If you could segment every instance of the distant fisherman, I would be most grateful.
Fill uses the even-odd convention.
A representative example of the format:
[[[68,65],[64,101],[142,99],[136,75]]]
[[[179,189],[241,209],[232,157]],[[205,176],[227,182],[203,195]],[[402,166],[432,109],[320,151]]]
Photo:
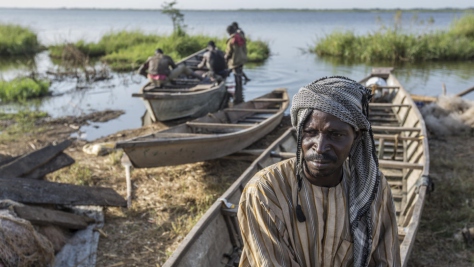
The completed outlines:
[[[227,30],[229,37],[227,41],[225,58],[227,62],[228,68],[232,70],[234,74],[235,80],[235,84],[234,103],[237,104],[243,102],[243,95],[242,78],[243,66],[247,61],[247,51],[246,40],[240,34],[236,33],[236,28],[232,25],[227,26]]]
[[[220,81],[228,75],[227,70],[227,65],[224,57],[224,53],[216,47],[215,43],[212,40],[207,43],[207,49],[208,51],[204,53],[202,61],[198,64],[197,68],[201,68],[205,66],[209,69],[207,76],[213,81],[215,80]]]
[[[399,267],[401,262],[396,215],[390,187],[379,168],[368,113],[371,91],[357,82],[344,77],[335,76],[318,80],[301,88],[293,97],[291,112],[291,120],[297,136],[297,150],[296,157],[270,166],[257,173],[246,186],[242,194],[238,211],[238,216],[244,246],[240,262],[241,267],[258,266],[320,267],[345,266],[361,267],[376,266]]]
[[[231,25],[236,29],[236,33],[240,35],[240,36],[246,40],[245,34],[244,32],[239,26],[237,22],[233,22]],[[244,79],[244,84],[252,80],[249,78],[248,77],[242,69],[242,75]]]
[[[171,82],[178,77],[183,74],[202,80],[203,78],[195,73],[184,65],[180,65],[176,66],[172,58],[164,54],[162,50],[159,48],[155,50],[155,55],[148,58],[146,62],[139,68],[137,72],[142,75],[146,75],[149,80],[157,87],[159,87],[167,82]]]

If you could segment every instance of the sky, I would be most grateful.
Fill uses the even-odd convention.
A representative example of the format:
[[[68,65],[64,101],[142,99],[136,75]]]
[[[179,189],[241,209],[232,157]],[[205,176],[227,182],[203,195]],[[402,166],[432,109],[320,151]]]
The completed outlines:
[[[203,10],[215,9],[219,10],[226,9],[271,9],[275,8],[298,9],[350,9],[354,8],[367,9],[375,8],[388,9],[399,8],[403,9],[422,8],[434,9],[445,8],[469,8],[474,7],[474,0],[453,0],[449,1],[443,0],[395,0],[390,1],[374,0],[332,0],[328,1],[316,0],[178,0],[176,7],[180,9],[205,9]],[[151,0],[0,0],[0,7],[19,8],[96,8],[141,9],[159,9],[164,2],[169,2],[171,1]]]

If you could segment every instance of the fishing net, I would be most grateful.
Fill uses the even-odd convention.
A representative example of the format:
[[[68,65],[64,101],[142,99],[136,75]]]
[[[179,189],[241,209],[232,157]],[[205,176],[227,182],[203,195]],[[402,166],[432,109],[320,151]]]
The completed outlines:
[[[45,267],[52,266],[54,259],[54,252],[52,244],[43,236],[35,231],[35,229],[29,221],[16,217],[13,212],[7,209],[2,209],[0,212],[0,267]]]

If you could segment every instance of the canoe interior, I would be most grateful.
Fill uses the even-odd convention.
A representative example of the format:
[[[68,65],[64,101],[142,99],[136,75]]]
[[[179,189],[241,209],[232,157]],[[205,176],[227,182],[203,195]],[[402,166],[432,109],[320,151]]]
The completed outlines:
[[[396,208],[401,254],[402,266],[406,266],[412,248],[419,223],[427,188],[426,185],[416,186],[419,182],[429,175],[429,155],[425,124],[419,111],[407,92],[392,74],[374,71],[372,75],[359,82],[364,84],[369,78],[374,76],[383,77],[389,85],[385,88],[372,88],[377,96],[370,105],[370,120],[372,124],[377,153],[381,170],[387,179],[392,191]],[[231,225],[237,223],[236,217],[236,209],[227,209],[219,199],[211,207],[181,243],[177,250],[173,253],[164,266],[238,266],[238,256],[242,247],[240,232]],[[296,148],[296,138],[294,130],[289,129],[263,153],[252,164],[221,197],[236,205],[239,203],[240,195],[247,182],[260,170],[283,159],[295,156]]]
[[[161,140],[187,138],[185,137],[196,138],[203,137],[211,135],[233,133],[259,124],[287,107],[288,103],[288,99],[285,92],[281,90],[276,90],[250,101],[242,103],[230,108],[225,109],[179,125],[148,135],[132,139],[131,141],[141,142]]]

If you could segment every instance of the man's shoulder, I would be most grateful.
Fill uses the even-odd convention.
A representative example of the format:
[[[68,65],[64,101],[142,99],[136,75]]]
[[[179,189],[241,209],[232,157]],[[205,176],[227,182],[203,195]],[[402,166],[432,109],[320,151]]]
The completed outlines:
[[[282,182],[284,180],[290,180],[294,178],[294,172],[295,168],[296,158],[292,158],[290,159],[284,160],[269,166],[257,172],[247,185],[250,187],[253,186],[260,187],[266,185],[272,186],[273,184]]]

